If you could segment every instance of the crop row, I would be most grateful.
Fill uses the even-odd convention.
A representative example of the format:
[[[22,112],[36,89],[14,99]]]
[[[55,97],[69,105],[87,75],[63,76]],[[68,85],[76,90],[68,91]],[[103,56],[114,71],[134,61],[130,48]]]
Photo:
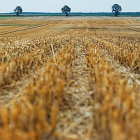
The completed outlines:
[[[46,66],[42,69],[37,70],[36,75],[34,78],[33,83],[32,83],[25,89],[21,95],[11,101],[8,106],[4,106],[1,108],[0,119],[0,139],[8,140],[19,139],[23,140],[28,139],[35,140],[33,139],[38,139],[47,138],[52,134],[54,129],[56,125],[57,118],[57,114],[59,110],[59,105],[62,101],[62,99],[65,94],[65,87],[67,86],[67,82],[69,77],[69,68],[71,64],[72,55],[74,51],[72,47],[70,48],[65,48],[54,57],[52,58],[47,62],[46,61]]]
[[[8,85],[12,83],[13,81],[17,81],[22,77],[25,75],[30,74],[30,72],[44,65],[44,63],[60,50],[63,48],[64,48],[64,44],[68,46],[70,39],[66,37],[68,36],[57,37],[53,37],[53,36],[46,39],[42,36],[43,37],[38,37],[30,39],[30,36],[27,41],[23,43],[18,41],[20,40],[16,38],[14,42],[13,39],[9,38],[8,43],[6,43],[1,47],[0,58],[1,56],[0,75],[0,87],[3,87],[4,85]]]
[[[138,85],[134,84],[131,88],[128,83],[128,79],[121,79],[120,74],[115,72],[114,70],[108,62],[106,62],[104,56],[100,53],[100,49],[97,45],[93,47],[89,47],[88,49],[87,58],[88,62],[88,66],[90,70],[89,79],[89,83],[90,89],[94,91],[93,94],[93,101],[94,111],[93,122],[94,126],[93,130],[94,134],[97,134],[98,139],[112,140],[116,140],[120,139],[123,140],[127,139],[131,139],[135,140],[140,139],[139,130],[140,132],[140,116],[138,103],[139,98],[138,97],[140,93],[138,87]],[[95,87],[95,90],[92,89]]]
[[[93,39],[96,45],[100,47],[103,51],[107,51],[109,55],[117,61],[126,66],[128,66],[132,69],[130,70],[133,71],[137,73],[140,73],[140,52],[139,48],[140,44],[139,40],[137,38],[132,41],[134,42],[127,40],[129,41],[122,39],[125,37],[119,37],[119,38],[116,42],[113,37],[109,36],[110,37],[102,37],[101,35],[99,36],[94,36]]]

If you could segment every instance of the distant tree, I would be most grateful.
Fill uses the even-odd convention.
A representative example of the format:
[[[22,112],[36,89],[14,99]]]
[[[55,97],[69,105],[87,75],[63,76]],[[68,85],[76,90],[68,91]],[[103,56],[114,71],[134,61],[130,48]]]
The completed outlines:
[[[22,9],[20,6],[18,6],[14,9],[14,13],[15,12],[18,17],[20,13],[21,14],[23,10]]]
[[[63,5],[65,6],[61,9],[62,13],[65,13],[67,17],[68,15],[69,17],[69,14],[71,10],[71,8],[66,5]]]
[[[112,7],[112,11],[116,17],[117,16],[120,14],[120,13],[122,9],[120,5],[116,4],[115,3]]]

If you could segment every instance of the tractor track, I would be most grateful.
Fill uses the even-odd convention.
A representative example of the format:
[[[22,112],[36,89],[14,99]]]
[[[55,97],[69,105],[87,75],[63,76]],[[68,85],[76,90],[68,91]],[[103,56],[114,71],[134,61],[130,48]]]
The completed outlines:
[[[119,26],[124,28],[127,29],[128,29],[132,31],[140,32],[140,29],[137,29],[127,25],[119,25]]]
[[[33,26],[32,26],[22,29],[18,29],[11,31],[5,31],[1,33],[0,32],[0,36],[2,36],[8,34],[14,33],[17,32],[30,30],[39,28],[44,27],[50,25],[52,25],[52,23],[50,24],[46,23],[46,24],[39,25],[41,24]],[[57,21],[53,24],[57,24],[61,21]]]

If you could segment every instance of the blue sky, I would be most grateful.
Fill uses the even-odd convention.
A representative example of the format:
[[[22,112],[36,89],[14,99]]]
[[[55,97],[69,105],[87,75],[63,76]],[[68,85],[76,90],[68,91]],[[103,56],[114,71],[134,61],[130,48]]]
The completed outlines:
[[[121,5],[123,13],[124,12],[136,12],[140,11],[140,0],[102,0],[0,0],[0,13],[9,12],[13,12],[13,10],[17,5],[21,6],[24,12],[61,12],[61,8],[65,5],[67,5],[71,8],[71,12],[111,12],[111,6],[116,3],[120,5]]]

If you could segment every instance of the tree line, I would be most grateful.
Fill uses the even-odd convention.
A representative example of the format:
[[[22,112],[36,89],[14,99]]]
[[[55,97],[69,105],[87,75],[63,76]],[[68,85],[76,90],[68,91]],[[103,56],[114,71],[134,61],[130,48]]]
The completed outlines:
[[[120,5],[116,4],[115,3],[112,7],[112,11],[116,17],[117,16],[120,14],[120,13],[122,9]],[[71,13],[71,8],[69,6],[65,5],[61,8],[62,13],[63,13],[67,16],[69,16],[70,11]],[[17,6],[14,10],[14,12],[15,12],[18,17],[20,13],[21,14],[23,10],[22,10],[21,6]]]

